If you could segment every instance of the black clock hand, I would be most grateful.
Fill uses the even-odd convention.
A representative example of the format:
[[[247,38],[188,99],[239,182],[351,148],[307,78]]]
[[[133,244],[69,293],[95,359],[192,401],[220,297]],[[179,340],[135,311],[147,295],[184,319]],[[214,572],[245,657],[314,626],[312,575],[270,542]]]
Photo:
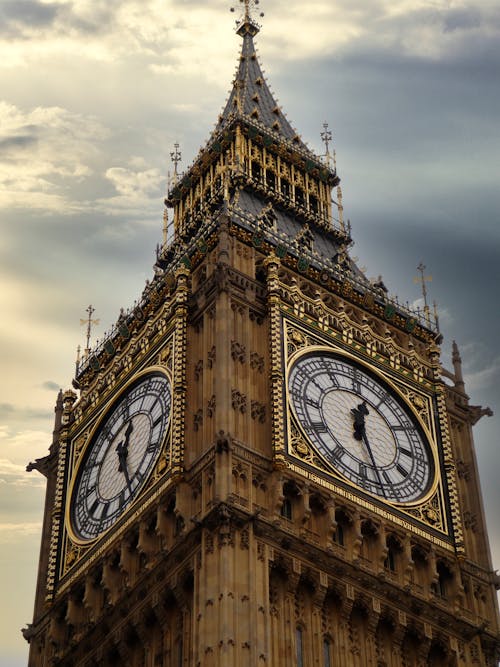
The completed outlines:
[[[125,432],[125,440],[120,442],[117,446],[116,449],[118,456],[119,464],[118,471],[124,473],[125,478],[130,494],[132,494],[132,489],[127,467],[128,447],[131,434],[133,430],[133,424],[132,419],[129,423]]]
[[[372,450],[367,437],[365,427],[363,430],[363,435],[362,439],[365,445],[370,457],[372,465],[375,470],[379,485],[385,498],[387,498],[385,491],[384,486],[381,479],[379,470],[375,462]]]
[[[350,409],[354,419],[353,427],[354,429],[353,435],[356,440],[363,442],[368,452],[372,465],[374,469],[382,492],[385,498],[387,497],[385,491],[384,486],[381,479],[379,470],[376,464],[373,454],[366,432],[365,416],[369,414],[369,413],[365,400],[356,408]]]

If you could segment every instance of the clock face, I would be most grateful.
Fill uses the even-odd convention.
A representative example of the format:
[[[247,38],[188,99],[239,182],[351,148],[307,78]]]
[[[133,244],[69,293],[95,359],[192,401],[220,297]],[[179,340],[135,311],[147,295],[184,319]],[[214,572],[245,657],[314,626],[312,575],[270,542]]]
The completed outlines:
[[[293,364],[289,375],[288,386],[290,401],[298,421],[309,441],[329,464],[346,478],[369,492],[386,500],[399,503],[415,502],[426,495],[433,481],[434,471],[432,454],[412,412],[388,385],[364,369],[343,357],[327,352],[314,352],[302,356]]]
[[[159,456],[170,423],[171,405],[171,387],[169,379],[161,373],[150,373],[140,378],[125,391],[100,423],[88,446],[78,470],[72,496],[70,512],[72,528],[78,538],[84,540],[94,539],[111,526],[134,500],[150,475]]]

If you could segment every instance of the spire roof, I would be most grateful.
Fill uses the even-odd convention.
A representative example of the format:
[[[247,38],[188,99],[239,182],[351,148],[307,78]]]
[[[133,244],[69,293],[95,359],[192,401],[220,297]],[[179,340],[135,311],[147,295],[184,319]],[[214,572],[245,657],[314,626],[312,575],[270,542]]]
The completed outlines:
[[[226,128],[235,117],[245,117],[265,127],[272,133],[277,133],[280,137],[292,142],[299,148],[313,156],[312,151],[308,148],[288,121],[273,95],[265,78],[257,56],[253,38],[259,31],[259,25],[246,13],[244,18],[238,23],[237,32],[243,39],[239,63],[229,98],[216,126],[216,133]]]

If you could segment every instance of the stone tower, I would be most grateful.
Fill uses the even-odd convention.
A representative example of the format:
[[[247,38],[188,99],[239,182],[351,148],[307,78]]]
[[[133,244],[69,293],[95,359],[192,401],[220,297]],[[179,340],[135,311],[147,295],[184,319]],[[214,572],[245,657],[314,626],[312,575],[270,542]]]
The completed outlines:
[[[109,337],[82,360],[71,389],[58,397],[53,441],[48,456],[30,465],[48,478],[34,621],[23,633],[30,644],[29,666],[240,667],[400,667],[496,665],[500,648],[495,576],[490,558],[471,429],[485,411],[470,405],[464,387],[458,349],[454,347],[453,372],[444,371],[440,362],[440,336],[429,315],[411,312],[389,297],[383,284],[368,281],[349,255],[350,230],[343,220],[339,178],[330,160],[318,157],[305,145],[273,98],[255,53],[254,38],[259,29],[246,4],[237,28],[242,50],[231,94],[211,137],[190,168],[173,185],[165,204],[173,210],[174,238],[159,250],[154,276],[134,308],[122,314]]]

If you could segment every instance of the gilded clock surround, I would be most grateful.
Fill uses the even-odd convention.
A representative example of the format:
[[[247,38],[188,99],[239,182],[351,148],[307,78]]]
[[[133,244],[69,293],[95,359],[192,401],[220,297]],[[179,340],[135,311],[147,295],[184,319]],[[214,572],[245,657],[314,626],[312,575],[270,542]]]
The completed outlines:
[[[74,456],[74,466],[71,480],[68,489],[69,501],[66,506],[65,522],[69,537],[74,545],[87,545],[102,537],[114,527],[116,521],[120,521],[119,517],[106,529],[100,532],[93,538],[79,536],[74,527],[74,517],[72,517],[72,506],[76,499],[81,469],[91,449],[95,444],[96,436],[106,422],[109,416],[129,390],[141,381],[156,375],[168,379],[171,388],[171,376],[162,366],[152,366],[143,370],[129,379],[114,398],[107,405],[103,407],[100,415],[90,432],[87,432],[83,438],[75,437]],[[138,493],[143,493],[165,473],[170,466],[171,454],[171,425],[170,421],[171,405],[169,404],[168,428],[162,438],[158,454],[154,456],[157,460],[153,468],[148,475],[148,479],[133,493],[132,504],[136,501]],[[120,514],[129,512],[128,502],[126,507]],[[81,447],[82,441],[86,442],[85,447]]]
[[[331,472],[341,480],[356,487],[363,493],[363,487],[350,480],[335,469],[335,465],[326,461],[323,455],[317,455],[313,454],[315,447],[310,438],[306,434],[294,407],[294,402],[290,395],[289,379],[292,369],[302,359],[315,354],[335,355],[335,359],[351,362],[354,366],[363,370],[363,365],[359,364],[359,359],[350,354],[340,347],[316,345],[299,350],[288,359],[285,384],[289,417],[289,426],[292,433],[293,443],[291,450],[304,461],[310,460],[313,465],[318,465],[317,461],[323,459],[321,469]],[[425,440],[430,445],[428,449],[432,479],[430,485],[426,482],[427,490],[419,499],[398,502],[394,500],[379,498],[386,502],[395,506],[402,505],[406,507],[425,504],[435,492],[437,484],[437,478],[435,472],[437,468],[437,446],[435,440],[435,432],[431,433],[425,426],[418,413],[406,399],[398,384],[391,376],[384,373],[373,366],[364,366],[369,372],[399,397],[399,402],[406,406],[406,410],[419,425]],[[419,397],[422,407],[421,412],[425,411],[428,424],[432,406],[430,397],[420,393]],[[364,493],[375,495],[365,489]]]
[[[363,497],[366,503],[373,505],[373,511],[377,513],[384,510],[384,505],[391,506],[408,519],[401,519],[403,526],[411,518],[444,535],[449,535],[444,499],[443,485],[440,473],[441,466],[438,455],[438,436],[432,414],[432,395],[408,384],[390,373],[372,365],[370,370],[380,377],[394,391],[413,413],[428,441],[433,459],[435,475],[432,485],[424,497],[416,502],[402,504],[375,498],[354,483],[336,474],[323,460],[308,441],[291,410],[287,410],[286,432],[290,435],[285,440],[285,449],[287,456],[296,459],[295,468],[298,461],[322,473],[339,494],[352,497],[352,489]],[[288,394],[288,375],[295,361],[303,355],[313,352],[321,352],[330,351],[359,363],[359,354],[355,355],[345,346],[340,346],[327,338],[308,330],[292,320],[283,317],[283,355],[286,371],[285,388],[286,404],[290,405]]]
[[[179,448],[184,440],[179,435],[176,442],[173,435],[181,430],[184,419],[183,401],[184,375],[182,363],[186,332],[182,320],[187,315],[182,305],[174,309],[174,304],[163,305],[155,319],[147,325],[152,343],[139,346],[132,335],[121,352],[113,361],[113,367],[123,369],[111,374],[114,382],[103,384],[97,375],[85,394],[96,398],[90,404],[92,409],[87,413],[86,419],[82,418],[82,399],[74,408],[74,426],[66,438],[72,455],[70,462],[72,480],[65,497],[70,498],[73,492],[73,485],[79,461],[101,420],[116,399],[116,390],[119,386],[119,396],[140,377],[151,372],[161,372],[170,378],[172,389],[172,404],[171,421],[164,452],[160,457],[149,479],[141,491],[141,507],[145,508],[172,486],[180,457]],[[62,578],[61,587],[65,588],[100,556],[91,543],[80,540],[72,533],[69,517],[69,505],[66,505],[65,526],[62,535],[63,552],[58,577]],[[118,533],[124,533],[135,522],[135,513],[132,506],[118,522],[108,531],[112,537],[101,536],[97,539],[101,545]],[[139,368],[134,372],[130,359],[139,360]],[[185,271],[180,274],[182,278],[186,275]],[[141,319],[138,326],[144,326]],[[153,492],[149,491],[158,484]],[[83,558],[84,565],[79,565]],[[80,566],[72,572],[76,565]]]

